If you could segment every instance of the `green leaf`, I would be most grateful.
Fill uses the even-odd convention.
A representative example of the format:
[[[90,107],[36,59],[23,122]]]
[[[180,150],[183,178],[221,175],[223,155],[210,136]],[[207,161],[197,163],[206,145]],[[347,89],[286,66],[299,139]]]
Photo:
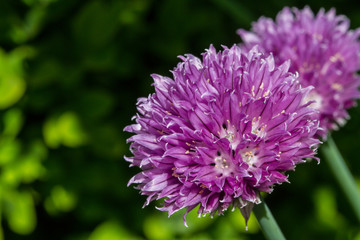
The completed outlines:
[[[16,103],[23,95],[25,91],[26,87],[25,82],[23,78],[23,60],[28,57],[33,55],[34,53],[33,49],[26,47],[19,47],[8,54],[0,49],[0,103],[0,109],[4,109]]]
[[[8,186],[12,186],[16,187],[22,182],[26,183],[30,183],[37,179],[41,178],[45,174],[46,170],[41,163],[42,158],[29,154],[28,155],[18,156],[17,159],[5,165],[2,170],[1,181]]]
[[[83,130],[82,129],[80,122],[76,114],[72,112],[66,112],[59,117],[58,122],[58,130],[62,137],[62,142],[65,146],[72,147],[77,147],[86,143],[87,138]]]
[[[46,18],[47,8],[46,10],[47,3],[43,0],[44,4],[42,3],[37,3],[35,4],[28,0],[27,3],[33,5],[26,14],[24,20],[22,21],[18,21],[16,25],[15,23],[14,25],[11,32],[10,31],[10,35],[13,41],[17,43],[23,43],[35,37],[40,31]]]
[[[172,230],[171,232],[171,227],[163,221],[162,217],[157,215],[152,215],[147,217],[145,221],[143,226],[144,228],[144,232],[147,238],[147,239],[154,240],[169,240],[174,238],[174,234]]]
[[[43,127],[43,133],[45,142],[48,147],[52,148],[56,148],[60,145],[61,141],[61,136],[62,135],[58,134],[57,121],[57,119],[53,117],[50,117],[45,123]]]
[[[70,147],[77,147],[83,145],[87,142],[87,137],[81,126],[80,122],[76,114],[72,112],[66,112],[57,117],[52,117],[48,119],[45,123],[43,127],[43,133],[45,141],[47,145],[52,148],[57,148],[61,144]]]
[[[238,231],[239,229],[234,228],[232,224],[228,224],[230,223],[225,219],[218,219],[220,220],[218,224],[216,225],[215,238],[215,239],[224,240],[245,240],[247,239],[245,235],[239,234]]]
[[[10,139],[2,139],[2,141],[0,141],[0,165],[4,165],[9,163],[15,160],[19,155],[21,150],[21,146],[19,141]]]
[[[91,234],[88,239],[89,240],[123,240],[127,239],[131,240],[142,239],[140,238],[135,236],[126,230],[125,228],[115,221],[108,221],[98,226]]]
[[[43,143],[35,140],[30,146],[30,151],[24,154],[19,153],[21,150],[20,145],[17,141],[11,140],[0,142],[0,163],[3,164],[1,179],[2,184],[9,186],[18,186],[22,182],[26,183],[30,183],[37,179],[41,178],[45,174],[46,170],[41,163],[43,159],[47,156],[47,151],[44,147]]]
[[[317,189],[314,195],[314,202],[316,214],[318,219],[323,223],[330,227],[335,228],[341,224],[341,219],[338,215],[338,212],[336,211],[337,207],[335,196],[334,192],[329,188],[323,187],[318,189]]]
[[[31,233],[34,229],[36,225],[36,221],[34,205],[32,197],[30,193],[26,192],[10,192],[4,196],[5,203],[4,206],[4,213],[6,214],[8,223],[10,228],[15,232],[19,234],[27,234]]]
[[[175,235],[185,235],[190,237],[194,232],[200,231],[204,229],[214,222],[214,220],[208,216],[199,218],[197,213],[199,206],[189,212],[186,217],[187,223],[189,227],[186,227],[183,222],[183,216],[186,210],[183,209],[173,214],[170,218],[165,214],[162,213],[154,214],[146,218],[144,225],[144,233],[148,239],[171,239],[175,237]]]
[[[22,113],[20,109],[11,109],[7,111],[4,116],[4,129],[3,134],[7,136],[15,137],[19,132],[23,124],[23,117]]]
[[[2,96],[0,99],[0,108],[3,109],[8,107],[12,105],[18,101],[22,96],[25,91],[25,83],[23,79],[19,76],[12,75],[8,76],[6,76],[2,75],[1,77],[0,75],[0,95]]]
[[[52,189],[50,197],[48,197],[45,201],[45,207],[46,209],[49,213],[54,215],[58,213],[59,211],[66,212],[73,210],[75,207],[77,202],[77,198],[75,194],[67,190],[62,186],[58,185],[59,186],[56,186]]]
[[[41,159],[37,158],[36,156],[28,155],[23,157],[21,162],[19,162],[18,167],[18,173],[21,177],[22,182],[26,183],[30,183],[37,179],[41,177],[45,174],[46,170],[42,164],[41,163]]]
[[[355,240],[360,240],[360,230],[354,239]]]

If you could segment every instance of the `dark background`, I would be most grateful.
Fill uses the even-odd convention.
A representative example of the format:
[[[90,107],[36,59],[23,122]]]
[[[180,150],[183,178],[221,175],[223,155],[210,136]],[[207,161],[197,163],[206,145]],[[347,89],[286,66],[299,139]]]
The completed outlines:
[[[123,128],[131,123],[131,118],[136,112],[135,104],[137,98],[153,92],[151,73],[171,76],[169,71],[178,63],[178,55],[189,53],[199,56],[211,43],[220,50],[222,44],[229,46],[240,41],[235,32],[238,28],[250,29],[251,23],[263,15],[273,17],[285,6],[295,6],[301,8],[308,4],[316,13],[322,6],[327,10],[334,6],[339,14],[344,14],[351,19],[351,28],[360,27],[360,5],[359,1],[327,0],[309,2],[293,0],[289,1],[181,0],[111,0],[107,1],[45,0],[29,0],[15,1],[5,0],[0,2],[0,218],[4,239],[55,239],[75,240],[160,239],[264,239],[255,218],[251,217],[247,234],[239,210],[225,212],[225,216],[197,218],[194,210],[188,217],[189,229],[182,225],[182,211],[168,219],[166,213],[155,210],[156,202],[142,210],[145,197],[139,195],[139,191],[125,185],[138,170],[129,168],[122,156],[130,154],[125,140],[131,135],[123,132]],[[296,172],[289,172],[291,184],[278,185],[266,200],[284,233],[288,239],[360,239],[360,227],[346,200],[331,174],[325,160],[319,165],[312,162],[298,166]],[[359,140],[360,108],[350,110],[351,119],[345,127],[332,135],[358,182],[360,178]]]

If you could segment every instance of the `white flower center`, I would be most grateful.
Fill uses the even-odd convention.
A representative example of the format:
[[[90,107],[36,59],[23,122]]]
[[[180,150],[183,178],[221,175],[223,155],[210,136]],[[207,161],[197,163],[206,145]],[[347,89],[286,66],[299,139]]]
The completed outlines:
[[[227,160],[225,157],[221,156],[214,158],[215,166],[215,168],[217,172],[222,174],[224,176],[229,176],[233,170],[233,165],[230,161],[232,160]]]
[[[251,133],[256,135],[261,138],[265,136],[266,132],[265,133],[265,128],[268,126],[265,124],[261,126],[260,119],[261,121],[261,116],[257,117],[259,118],[254,117],[252,120],[252,128]]]
[[[226,159],[222,157],[219,157],[215,158],[215,165],[216,163],[215,167],[221,169],[225,169],[229,168],[229,164],[228,164]]]
[[[243,161],[247,163],[249,165],[249,169],[250,168],[256,167],[256,163],[258,162],[258,157],[255,155],[253,150],[245,149],[241,151],[241,156]]]
[[[222,127],[221,131],[218,132],[220,138],[225,138],[230,142],[231,146],[232,149],[235,150],[240,141],[239,140],[236,136],[235,134],[237,133],[236,127],[233,125],[231,125],[229,120],[227,120],[227,124],[224,123]]]

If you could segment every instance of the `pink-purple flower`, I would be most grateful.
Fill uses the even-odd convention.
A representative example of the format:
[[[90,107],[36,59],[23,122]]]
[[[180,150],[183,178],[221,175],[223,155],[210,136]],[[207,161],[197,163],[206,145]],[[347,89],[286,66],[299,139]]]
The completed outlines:
[[[168,211],[169,215],[185,207],[187,213],[199,205],[198,215],[222,213],[230,206],[239,207],[247,219],[253,205],[260,202],[259,192],[271,193],[274,185],[289,181],[285,171],[294,170],[296,164],[304,162],[306,158],[314,158],[319,140],[315,139],[319,124],[317,111],[308,106],[313,102],[306,102],[312,87],[301,88],[296,75],[288,72],[290,61],[285,62],[281,65],[276,65],[272,56],[266,57],[255,47],[248,52],[243,52],[237,45],[230,48],[225,47],[219,52],[212,46],[202,55],[202,60],[190,54],[180,57],[181,61],[172,72],[172,78],[153,74],[155,93],[146,98],[139,98],[137,105],[138,113],[134,118],[136,123],[124,129],[135,134],[127,140],[131,143],[132,157],[124,157],[133,166],[137,166],[142,170],[130,180],[129,184],[136,184],[142,195],[147,195],[146,205],[155,200],[164,199],[159,210]]]
[[[337,129],[339,125],[341,126],[345,123],[349,116],[346,110],[355,105],[355,101],[360,96],[358,88],[360,84],[360,78],[356,73],[360,68],[360,44],[359,40],[360,32],[360,28],[353,31],[349,30],[349,20],[343,15],[337,16],[334,9],[326,12],[322,9],[315,16],[309,7],[305,7],[302,11],[296,8],[291,9],[286,7],[276,16],[276,22],[269,18],[261,17],[257,22],[253,23],[251,33],[241,29],[237,31],[243,41],[242,47],[250,49],[255,45],[259,45],[259,50],[273,54],[276,63],[280,64],[290,58],[291,64],[290,71],[299,73],[299,80],[303,86],[315,86],[308,96],[309,99],[317,102],[310,105],[320,111],[320,125],[322,130],[317,133],[325,138],[328,131]]]

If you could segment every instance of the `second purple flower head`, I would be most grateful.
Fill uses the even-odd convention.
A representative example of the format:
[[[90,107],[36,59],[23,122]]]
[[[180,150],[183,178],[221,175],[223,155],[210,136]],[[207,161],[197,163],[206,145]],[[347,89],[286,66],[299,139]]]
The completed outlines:
[[[315,16],[308,6],[301,10],[294,8],[291,9],[286,6],[277,16],[275,22],[271,19],[263,17],[253,24],[251,33],[241,29],[237,31],[243,41],[242,48],[251,49],[255,44],[264,52],[273,54],[276,63],[280,64],[289,59],[291,60],[291,66],[290,71],[299,73],[299,80],[303,86],[315,86],[308,96],[309,100],[314,100],[317,102],[311,105],[320,111],[320,124],[322,129],[317,133],[325,139],[328,131],[337,129],[339,125],[344,125],[348,116],[347,109],[355,105],[355,100],[360,97],[360,93],[358,89],[360,85],[360,78],[356,73],[360,68],[360,28],[353,31],[349,30],[349,21],[345,16],[341,15],[337,16],[334,9],[326,13],[322,8]]]

